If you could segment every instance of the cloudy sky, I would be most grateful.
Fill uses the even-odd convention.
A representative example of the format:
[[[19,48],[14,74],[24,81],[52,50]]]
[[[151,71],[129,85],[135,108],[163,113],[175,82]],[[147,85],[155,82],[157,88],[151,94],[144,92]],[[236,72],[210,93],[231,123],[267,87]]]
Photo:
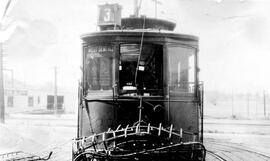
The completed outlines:
[[[264,0],[173,0],[167,1],[163,0],[159,0],[160,2],[157,7],[158,18],[167,19],[177,23],[176,32],[195,35],[200,37],[200,58],[201,78],[205,83],[206,89],[210,90],[241,91],[245,92],[250,91],[260,91],[264,89],[270,91],[270,52],[270,17],[270,1]],[[59,84],[71,89],[76,88],[79,77],[79,69],[81,58],[81,46],[80,35],[84,33],[96,31],[97,9],[97,5],[106,3],[119,3],[123,8],[122,13],[123,17],[129,16],[133,10],[133,0],[24,0],[14,0],[14,3],[7,14],[6,18],[2,20],[1,41],[4,41],[5,67],[14,69],[16,79],[29,83],[40,85],[53,82],[54,78],[54,66],[57,66],[59,76]],[[149,17],[154,17],[155,13],[154,0],[142,0],[142,7],[140,13]],[[1,14],[4,5],[1,4]],[[7,38],[3,39],[3,33]]]

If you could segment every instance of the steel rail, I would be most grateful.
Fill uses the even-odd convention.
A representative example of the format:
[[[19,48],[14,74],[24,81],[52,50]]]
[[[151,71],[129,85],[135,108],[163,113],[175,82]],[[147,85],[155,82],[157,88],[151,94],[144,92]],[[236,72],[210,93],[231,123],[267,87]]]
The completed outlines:
[[[207,150],[206,152],[220,161],[228,161],[219,155],[211,151]]]
[[[261,159],[264,159],[266,158],[270,160],[270,156],[261,152],[256,151],[251,149],[246,149],[249,147],[240,147],[229,145],[224,144],[215,142],[216,141],[209,141],[210,143],[215,144],[220,146],[224,146],[225,147],[234,149],[244,151],[242,152],[247,152],[252,153],[258,156],[259,157],[266,157]],[[217,149],[219,148],[214,148]]]
[[[13,152],[6,153],[4,154],[0,154],[0,158],[3,160],[8,161],[21,161],[19,160],[23,161],[27,160],[28,161],[44,161],[49,160],[53,152],[51,151],[48,156],[44,157],[41,157],[37,155],[21,151],[15,151]],[[19,156],[21,155],[27,155],[25,156]]]

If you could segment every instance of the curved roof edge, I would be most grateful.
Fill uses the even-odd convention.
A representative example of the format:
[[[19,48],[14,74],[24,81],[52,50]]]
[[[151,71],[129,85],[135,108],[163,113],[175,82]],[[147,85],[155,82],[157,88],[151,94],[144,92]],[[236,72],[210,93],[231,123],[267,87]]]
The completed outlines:
[[[188,39],[196,41],[199,41],[199,37],[193,35],[183,34],[178,33],[170,31],[150,30],[146,29],[145,29],[139,29],[135,30],[109,30],[97,32],[86,33],[80,36],[83,40],[90,37],[101,36],[136,36],[139,34],[141,35],[144,31],[144,35],[146,36],[150,36],[163,37],[163,36],[170,37],[180,38],[184,39]]]
[[[148,29],[148,28],[152,29],[165,30],[172,31],[175,29],[176,25],[176,23],[166,20],[158,19],[154,18],[140,17],[129,17],[127,18],[122,18],[121,21],[121,27],[125,29]]]

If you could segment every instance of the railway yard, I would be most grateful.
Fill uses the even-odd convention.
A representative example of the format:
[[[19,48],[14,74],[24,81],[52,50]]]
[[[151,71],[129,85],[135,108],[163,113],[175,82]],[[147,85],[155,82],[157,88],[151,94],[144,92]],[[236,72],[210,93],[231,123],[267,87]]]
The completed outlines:
[[[269,46],[270,24],[269,13],[270,3],[265,0],[258,2],[254,0],[232,0],[227,2],[221,0],[189,1],[181,1],[175,0],[169,3],[161,0],[144,1],[140,0],[133,0],[133,5],[123,0],[112,2],[94,0],[90,1],[81,0],[77,2],[60,0],[56,2],[26,0],[24,3],[13,0],[4,0],[0,6],[0,38],[0,161],[35,161],[39,160],[60,161],[106,161],[110,160],[117,161],[126,160],[143,161],[147,160],[164,161],[270,161],[270,100],[268,68]]]
[[[1,125],[0,140],[1,141],[0,148],[0,157],[5,159],[16,158],[23,158],[27,157],[34,158],[47,158],[51,151],[53,152],[49,160],[71,160],[71,140],[76,134],[76,116],[71,114],[63,115],[40,115],[18,114],[13,114],[8,117],[5,125]],[[204,133],[204,143],[207,150],[206,160],[210,161],[214,160],[243,161],[265,161],[270,160],[270,151],[269,153],[270,145],[270,120],[241,120],[219,119],[205,119]]]

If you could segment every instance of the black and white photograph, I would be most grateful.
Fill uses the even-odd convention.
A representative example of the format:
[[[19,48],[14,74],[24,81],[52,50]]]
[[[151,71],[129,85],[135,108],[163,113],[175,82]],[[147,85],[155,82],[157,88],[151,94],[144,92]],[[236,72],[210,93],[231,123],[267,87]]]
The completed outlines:
[[[270,24],[270,1],[265,0],[61,0],[0,0],[0,161],[176,161],[270,161]]]

